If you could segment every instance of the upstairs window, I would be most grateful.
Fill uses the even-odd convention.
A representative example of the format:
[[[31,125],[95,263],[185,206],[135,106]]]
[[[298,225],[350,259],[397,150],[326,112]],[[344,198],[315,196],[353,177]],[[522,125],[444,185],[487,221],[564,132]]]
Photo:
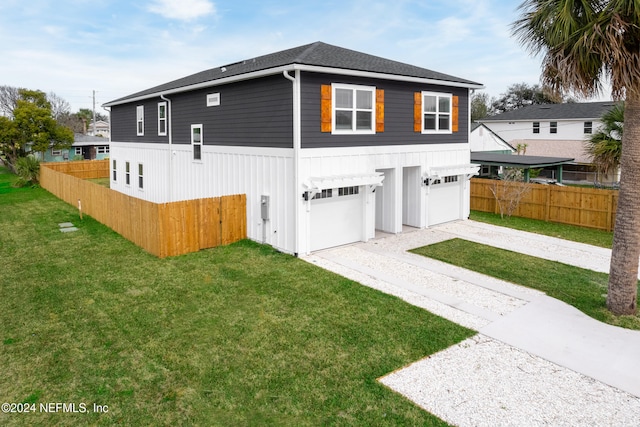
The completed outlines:
[[[533,133],[535,134],[539,134],[540,132],[540,122],[533,122]]]
[[[201,149],[203,140],[202,129],[202,124],[198,124],[196,125],[191,125],[191,143],[193,147],[193,160],[201,160]]]
[[[167,102],[159,102],[158,105],[158,136],[167,136]]]
[[[372,134],[376,132],[375,121],[376,92],[375,87],[351,85],[332,84],[333,96],[333,133]]]
[[[589,121],[585,122],[584,123],[584,134],[592,134],[593,130],[593,122]]]
[[[550,122],[550,133],[553,134],[557,134],[558,128],[558,123],[556,122]]]
[[[137,136],[143,136],[144,134],[144,106],[141,105],[136,107],[136,112],[137,132]]]
[[[130,162],[127,161],[125,164],[125,183],[127,186],[130,185]]]
[[[452,95],[448,94],[427,92],[422,92],[422,133],[452,133]]]

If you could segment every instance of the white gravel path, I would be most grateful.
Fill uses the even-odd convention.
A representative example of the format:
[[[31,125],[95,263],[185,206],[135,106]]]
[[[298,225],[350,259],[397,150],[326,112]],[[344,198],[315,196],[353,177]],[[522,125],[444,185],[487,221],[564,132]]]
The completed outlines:
[[[380,378],[382,383],[451,424],[465,426],[640,426],[640,398],[482,334],[477,335],[461,343]],[[408,249],[456,237],[475,241],[600,271],[608,271],[610,251],[603,249],[511,230],[470,221],[462,221],[431,228],[319,252],[305,258],[309,262],[335,272],[365,285],[399,297],[406,301],[471,329],[480,330],[526,305],[540,295],[538,291],[527,289],[408,253]]]

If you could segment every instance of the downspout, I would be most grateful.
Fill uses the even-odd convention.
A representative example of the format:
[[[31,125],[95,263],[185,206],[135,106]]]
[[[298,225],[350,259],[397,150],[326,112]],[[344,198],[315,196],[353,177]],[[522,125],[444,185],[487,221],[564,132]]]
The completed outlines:
[[[301,197],[299,193],[299,168],[301,144],[301,135],[300,122],[301,118],[300,105],[300,71],[295,68],[295,77],[292,77],[287,70],[283,71],[283,76],[293,82],[293,154],[294,184],[293,192],[294,202],[294,256],[299,257],[299,250],[300,202],[299,197]]]
[[[173,202],[173,185],[172,161],[173,156],[172,149],[172,134],[171,111],[171,100],[165,97],[163,93],[159,96],[163,100],[167,102],[167,124],[169,151],[168,149],[169,155],[168,173],[169,177],[169,193],[168,202]]]

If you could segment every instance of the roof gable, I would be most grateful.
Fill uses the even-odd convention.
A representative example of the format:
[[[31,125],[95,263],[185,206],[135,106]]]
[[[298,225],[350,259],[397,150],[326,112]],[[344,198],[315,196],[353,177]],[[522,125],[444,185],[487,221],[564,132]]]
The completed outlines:
[[[135,99],[181,89],[188,90],[192,86],[205,84],[209,82],[213,84],[218,80],[295,64],[336,69],[349,70],[440,81],[464,86],[483,87],[479,83],[411,65],[363,53],[320,42],[309,44],[225,65],[207,70],[182,78],[109,102],[105,105],[113,105]]]
[[[569,120],[573,119],[580,120],[596,120],[601,118],[603,114],[612,108],[616,104],[610,100],[606,102],[576,103],[550,104],[535,104],[524,107],[492,116],[479,120],[481,122],[506,121],[516,121],[521,120],[526,121],[549,120]]]

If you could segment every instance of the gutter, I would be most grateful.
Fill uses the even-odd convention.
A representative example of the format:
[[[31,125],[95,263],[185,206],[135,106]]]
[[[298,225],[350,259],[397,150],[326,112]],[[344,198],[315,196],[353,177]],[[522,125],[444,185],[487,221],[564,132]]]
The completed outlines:
[[[282,72],[283,76],[292,82],[293,96],[293,163],[294,173],[293,186],[294,208],[294,255],[298,258],[300,251],[299,235],[300,215],[299,184],[299,169],[301,145],[301,122],[300,99],[300,70],[295,68],[295,78],[290,75],[288,69]]]
[[[168,129],[167,129],[169,148],[168,152],[169,154],[168,164],[169,186],[169,202],[173,202],[173,184],[172,161],[173,156],[172,145],[172,131],[171,112],[172,110],[171,105],[171,100],[165,97],[165,95],[161,93],[160,96],[161,99],[167,102],[167,123]]]

